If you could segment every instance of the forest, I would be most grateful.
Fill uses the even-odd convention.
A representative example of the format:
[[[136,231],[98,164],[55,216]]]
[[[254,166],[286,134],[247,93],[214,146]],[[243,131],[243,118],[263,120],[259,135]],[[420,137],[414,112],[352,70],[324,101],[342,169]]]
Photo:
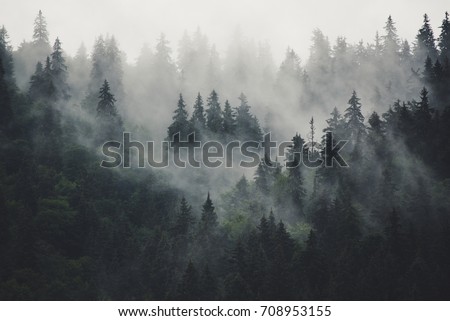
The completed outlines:
[[[134,64],[129,61],[113,35],[98,35],[89,54],[83,43],[74,57],[64,52],[64,39],[51,35],[43,12],[37,12],[30,40],[13,49],[5,25],[0,32],[0,300],[450,300],[450,16],[444,12],[439,30],[434,31],[426,14],[414,40],[401,39],[391,15],[370,42],[348,43],[344,36],[331,41],[318,29],[313,30],[309,58],[303,62],[293,48],[288,48],[282,61],[276,63],[268,43],[256,43],[237,30],[226,53],[221,53],[200,29],[184,34],[174,52],[163,33],[152,47],[146,44]],[[193,131],[201,141],[262,141],[263,134],[270,132],[275,139],[292,141],[284,159],[265,154],[254,169],[232,168],[101,168],[101,145],[108,140],[120,140],[124,131],[132,133],[133,139],[162,141],[178,133],[185,138]],[[309,168],[301,164],[297,155],[327,157],[317,147],[332,141],[347,140],[341,154],[349,166]]]

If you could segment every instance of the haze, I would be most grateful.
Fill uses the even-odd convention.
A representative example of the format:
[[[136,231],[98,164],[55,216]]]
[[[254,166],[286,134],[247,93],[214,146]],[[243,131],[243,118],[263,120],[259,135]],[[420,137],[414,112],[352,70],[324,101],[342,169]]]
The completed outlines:
[[[58,1],[3,0],[0,13],[0,23],[7,27],[13,45],[16,49],[21,41],[31,39],[34,19],[38,10],[42,10],[47,19],[51,42],[58,36],[62,40],[65,51],[73,56],[82,41],[90,51],[96,37],[101,34],[112,34],[118,39],[120,46],[127,54],[127,62],[134,62],[145,42],[153,47],[161,31],[166,34],[174,51],[184,31],[193,31],[199,27],[214,42],[221,53],[225,51],[234,31],[239,27],[245,35],[257,41],[267,41],[271,46],[276,62],[280,62],[288,45],[294,48],[303,61],[307,58],[313,29],[318,28],[332,40],[341,35],[345,36],[349,42],[354,43],[362,39],[366,42],[372,42],[376,30],[382,31],[387,16],[391,14],[396,22],[400,36],[412,41],[422,22],[422,17],[425,12],[430,16],[432,28],[437,32],[444,12],[449,9],[448,2],[443,0],[427,1],[410,0],[390,1],[367,1],[363,2],[355,0],[331,1],[298,1],[290,0],[257,2],[248,0],[211,1],[203,0],[182,1],[178,0],[154,0],[150,1],[138,0],[125,1],[115,0],[89,1],[85,0],[73,1]]]

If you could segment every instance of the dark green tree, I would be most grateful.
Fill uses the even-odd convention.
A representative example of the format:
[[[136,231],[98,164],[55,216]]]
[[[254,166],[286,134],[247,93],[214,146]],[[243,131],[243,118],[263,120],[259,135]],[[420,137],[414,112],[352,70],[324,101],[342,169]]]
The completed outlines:
[[[180,133],[180,139],[186,140],[188,135],[191,133],[191,125],[188,119],[188,114],[184,100],[182,94],[179,95],[178,106],[174,112],[174,116],[172,117],[173,121],[171,125],[169,126],[168,131],[168,139],[171,140],[175,134]]]
[[[206,109],[207,119],[206,124],[208,129],[213,133],[220,133],[220,132],[222,128],[222,114],[218,96],[215,90],[213,90],[207,100],[207,106],[208,108]]]
[[[364,117],[361,112],[361,107],[360,98],[357,97],[356,91],[353,91],[351,98],[348,102],[349,106],[345,111],[344,115],[346,123],[345,128],[347,132],[349,138],[356,140],[361,135],[365,133]]]
[[[430,22],[427,14],[424,14],[423,26],[419,30],[416,36],[416,45],[414,49],[414,54],[417,64],[421,65],[428,55],[433,61],[437,58],[437,50],[436,48],[434,34],[429,22]]]
[[[203,99],[200,93],[198,93],[193,109],[193,111],[191,121],[192,125],[196,132],[196,133],[200,133],[202,131],[206,128],[206,121],[204,107]]]
[[[235,116],[230,104],[229,103],[227,99],[225,102],[222,119],[223,117],[223,121],[222,128],[223,133],[226,138],[231,138],[235,134],[236,124]]]
[[[178,292],[177,299],[186,301],[199,300],[201,296],[200,287],[200,278],[197,270],[194,264],[190,260],[189,262],[178,287]]]
[[[258,142],[262,140],[262,134],[260,126],[258,121],[255,116],[250,113],[250,107],[247,100],[246,96],[242,93],[239,97],[240,104],[237,109],[236,120],[236,132],[239,139],[244,140],[250,140]]]
[[[449,16],[448,12],[445,12],[445,17],[440,27],[441,31],[439,36],[438,39],[438,46],[440,50],[440,56],[442,61],[444,61],[446,56],[449,60],[450,58],[450,23]]]

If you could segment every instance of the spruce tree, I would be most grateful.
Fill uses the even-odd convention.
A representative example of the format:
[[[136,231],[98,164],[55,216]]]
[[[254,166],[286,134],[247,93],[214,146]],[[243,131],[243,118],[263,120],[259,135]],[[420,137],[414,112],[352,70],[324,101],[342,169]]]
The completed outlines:
[[[218,96],[214,89],[213,90],[207,100],[207,105],[208,107],[206,111],[207,117],[207,128],[213,133],[220,133],[220,132],[222,128],[222,114]]]
[[[178,288],[178,292],[177,299],[186,301],[199,300],[201,295],[200,290],[200,279],[196,267],[190,260],[185,270]]]
[[[365,133],[364,117],[361,112],[361,107],[360,98],[357,97],[356,91],[353,91],[351,98],[348,102],[349,106],[345,111],[344,115],[346,122],[345,126],[350,139],[351,138],[356,139],[362,134]]]
[[[383,39],[384,53],[388,55],[395,55],[398,53],[399,49],[399,38],[397,34],[397,30],[395,26],[395,23],[392,18],[390,14],[389,16],[384,27],[385,33],[383,37]]]
[[[442,60],[443,62],[446,58],[450,59],[450,23],[449,16],[448,12],[445,12],[445,17],[443,21],[442,20],[442,25],[440,26],[441,32],[438,38],[438,46],[440,50],[441,61]]]
[[[426,13],[424,16],[424,25],[420,28],[418,33],[416,37],[416,45],[414,49],[414,53],[417,64],[422,64],[428,55],[433,61],[437,58],[437,51],[433,31],[430,25],[428,16]]]
[[[207,198],[204,204],[203,204],[201,217],[200,222],[200,233],[204,235],[211,235],[214,231],[218,224],[217,217],[213,203],[210,197],[210,193],[208,192]]]
[[[58,98],[63,98],[65,99],[69,97],[68,91],[69,89],[67,83],[67,67],[65,63],[65,60],[63,56],[60,39],[58,37],[55,42],[53,47],[53,51],[51,55],[51,72],[53,77],[53,81],[56,88],[58,92],[57,94]]]
[[[185,198],[186,197],[182,197],[180,204],[179,212],[176,219],[174,229],[175,236],[179,236],[186,237],[190,231],[193,223],[194,222],[194,218],[192,214],[192,208],[188,203]]]
[[[45,18],[43,15],[41,10],[39,10],[39,12],[34,22],[33,41],[34,44],[39,46],[43,45],[48,46],[49,44],[49,34],[47,30],[47,23]]]
[[[103,85],[100,89],[98,98],[100,99],[97,106],[97,116],[102,117],[113,117],[117,116],[117,111],[115,105],[116,100],[114,96],[111,92],[111,90],[108,82],[105,78]]]
[[[223,113],[223,119],[222,130],[225,137],[232,138],[235,133],[236,125],[235,116],[230,104],[229,103],[227,99],[225,102]]]
[[[196,131],[196,133],[199,132],[199,133],[206,128],[206,121],[204,107],[203,99],[200,93],[198,93],[193,109],[193,113],[192,115],[191,122],[193,127]]]
[[[9,42],[9,37],[6,29],[3,25],[0,29],[0,58],[2,61],[2,65],[4,73],[4,77],[7,82],[14,82],[14,78],[13,51],[12,47]]]
[[[247,98],[242,92],[239,98],[240,104],[237,109],[236,122],[236,129],[237,135],[239,139],[244,140],[256,141],[258,142],[262,140],[262,134],[260,126],[258,121],[255,116],[250,113],[250,107],[248,103]]]
[[[180,94],[177,108],[174,112],[174,116],[172,117],[173,121],[171,125],[169,126],[168,131],[168,139],[171,140],[175,134],[179,133],[182,140],[186,140],[188,135],[191,133],[191,128],[190,124],[188,120],[188,114],[184,100],[182,94]]]

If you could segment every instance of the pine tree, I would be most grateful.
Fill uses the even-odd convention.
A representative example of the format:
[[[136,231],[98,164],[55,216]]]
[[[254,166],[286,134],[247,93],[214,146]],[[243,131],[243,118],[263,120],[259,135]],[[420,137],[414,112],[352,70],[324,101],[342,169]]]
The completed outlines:
[[[258,142],[262,140],[262,134],[260,126],[258,121],[255,116],[250,113],[250,107],[247,100],[246,96],[242,93],[239,97],[240,104],[237,109],[236,122],[236,130],[238,138],[242,140],[256,141]]]
[[[416,37],[416,45],[414,49],[414,53],[417,64],[422,64],[428,55],[434,61],[437,57],[437,51],[433,31],[430,25],[428,16],[426,13],[424,16],[424,22],[423,26],[419,30],[419,31]]]
[[[303,180],[302,167],[300,162],[302,156],[304,141],[298,133],[292,138],[292,144],[288,152],[288,159],[290,159],[287,165],[289,189],[291,196],[292,201],[295,206],[297,212],[300,214],[302,213],[304,199],[306,195],[306,192],[303,185]]]
[[[445,12],[445,17],[440,28],[441,28],[441,32],[438,38],[438,46],[440,50],[440,52],[441,60],[444,61],[446,56],[449,60],[450,58],[450,23],[449,16],[448,12]]]
[[[7,82],[13,82],[14,78],[13,52],[12,47],[9,42],[9,37],[6,29],[3,25],[0,29],[0,58],[2,61],[2,66],[4,73],[4,77]]]
[[[65,99],[69,97],[68,91],[67,78],[67,67],[65,63],[65,60],[62,53],[61,43],[58,37],[55,42],[53,47],[53,51],[51,55],[51,70],[55,87],[57,88],[58,94],[57,92],[58,97]]]
[[[357,97],[356,91],[353,91],[352,96],[348,102],[349,106],[345,111],[344,116],[346,120],[346,129],[348,132],[349,136],[355,140],[362,134],[365,133],[364,117],[361,112],[361,107],[360,98]]]
[[[105,79],[105,75],[104,71],[105,67],[104,58],[106,54],[105,42],[103,36],[99,36],[95,41],[92,54],[91,53],[92,67],[90,76],[91,78],[90,82],[90,86],[91,91],[95,92],[101,84],[101,82]]]
[[[377,112],[373,112],[369,118],[368,123],[369,121],[370,129],[371,131],[377,134],[381,134],[382,132],[382,122]]]
[[[36,45],[44,45],[48,46],[49,44],[49,35],[47,29],[47,23],[45,18],[43,15],[41,10],[39,10],[39,12],[34,22],[33,43]]]
[[[99,94],[98,98],[100,99],[97,106],[97,116],[100,117],[113,117],[117,116],[117,111],[115,105],[116,100],[114,96],[111,92],[109,84],[107,80],[105,79],[103,84],[99,92]]]
[[[196,267],[190,260],[182,277],[181,283],[179,284],[178,291],[177,299],[187,301],[195,300],[199,300],[201,295],[200,290],[200,279]]]
[[[11,96],[9,90],[8,85],[6,79],[6,74],[3,65],[3,61],[0,55],[0,111],[1,115],[0,120],[0,124],[2,127],[6,125],[11,120],[12,116]]]
[[[208,192],[207,198],[204,204],[203,204],[201,217],[200,222],[200,233],[204,235],[211,235],[214,231],[218,224],[217,217],[217,215],[215,211],[215,208]]]
[[[190,124],[188,120],[188,115],[182,94],[179,95],[178,108],[174,112],[173,120],[172,124],[168,127],[168,139],[171,140],[175,134],[180,133],[180,140],[186,140],[188,135],[191,133],[191,128]]]
[[[186,237],[190,231],[191,230],[191,226],[194,222],[194,218],[192,214],[192,208],[188,203],[185,198],[186,197],[182,197],[180,204],[179,212],[175,222],[174,231],[174,235],[180,237]]]
[[[232,109],[230,104],[229,103],[227,99],[225,102],[223,113],[223,119],[222,130],[224,135],[229,138],[233,136],[235,132],[236,125],[235,120],[235,116]]]
[[[200,132],[206,128],[206,119],[205,117],[204,106],[202,97],[200,93],[198,93],[193,109],[194,110],[192,115],[191,122],[193,127],[196,131],[197,132],[195,133]]]
[[[383,36],[384,44],[383,42],[384,48],[384,53],[388,55],[395,55],[398,53],[399,49],[399,39],[397,34],[397,30],[395,26],[395,23],[392,18],[390,14],[389,16],[386,23],[384,28],[385,32],[385,35]]]
[[[208,107],[206,111],[207,117],[207,128],[213,133],[218,133],[221,131],[222,127],[222,116],[221,109],[218,96],[214,89],[213,90],[207,100],[207,105]]]

